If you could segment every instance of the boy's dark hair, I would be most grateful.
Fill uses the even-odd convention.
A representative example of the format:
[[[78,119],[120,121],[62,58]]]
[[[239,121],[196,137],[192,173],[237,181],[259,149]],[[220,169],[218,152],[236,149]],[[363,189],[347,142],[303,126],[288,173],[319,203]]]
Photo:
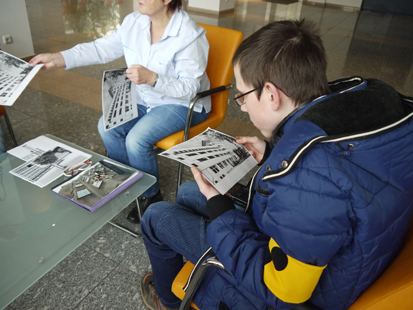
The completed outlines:
[[[176,10],[177,8],[181,8],[182,6],[182,0],[172,0],[168,5],[168,11],[172,11],[172,12]]]
[[[233,66],[238,65],[243,81],[254,88],[258,88],[256,97],[260,98],[265,83],[270,82],[292,99],[296,106],[307,100],[312,100],[329,92],[328,84],[326,75],[327,63],[324,47],[318,34],[314,23],[305,20],[295,21],[286,20],[270,23],[262,28],[243,41],[238,48],[233,58]]]

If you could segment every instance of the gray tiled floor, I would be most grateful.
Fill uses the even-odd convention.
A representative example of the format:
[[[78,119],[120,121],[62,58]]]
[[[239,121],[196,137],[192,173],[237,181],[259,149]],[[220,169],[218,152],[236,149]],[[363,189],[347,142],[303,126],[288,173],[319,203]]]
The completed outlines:
[[[367,12],[360,12],[293,3],[288,5],[256,0],[236,1],[236,11],[219,17],[191,12],[192,17],[198,22],[230,28],[242,31],[245,37],[271,21],[289,18],[306,18],[318,23],[329,61],[328,76],[330,80],[352,75],[360,75],[367,78],[379,78],[391,84],[399,91],[407,95],[413,96],[413,17]],[[42,309],[145,309],[139,293],[139,280],[150,268],[149,260],[141,239],[133,237],[107,224],[6,308],[15,310]],[[20,144],[37,136],[49,133],[102,154],[105,149],[95,127],[101,114],[100,103],[100,82],[103,70],[125,67],[125,62],[121,59],[108,64],[78,68],[68,71],[57,69],[39,73],[13,106],[6,108]],[[35,53],[59,51],[100,36],[116,26],[129,13],[133,11],[137,0],[123,0],[119,6],[115,0],[105,7],[102,0],[88,0],[88,16],[81,9],[63,12],[62,5],[69,1],[43,0],[26,0]],[[218,129],[231,135],[259,135],[245,114],[234,104],[230,102],[226,118]],[[175,201],[177,163],[159,157],[161,190],[166,200]],[[133,204],[116,217],[115,221],[137,231],[140,227],[128,223],[125,218]],[[7,135],[4,121],[0,120],[7,139],[7,146],[11,148],[11,142]],[[191,179],[190,172],[185,170],[185,180]],[[230,98],[235,93],[231,89]]]

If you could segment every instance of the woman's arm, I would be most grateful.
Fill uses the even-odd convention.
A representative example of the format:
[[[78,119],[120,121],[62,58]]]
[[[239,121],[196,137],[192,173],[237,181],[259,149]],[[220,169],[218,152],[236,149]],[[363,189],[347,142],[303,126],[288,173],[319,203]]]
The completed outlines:
[[[122,57],[124,53],[119,29],[116,29],[113,34],[106,38],[101,38],[96,40],[92,42],[79,44],[68,50],[60,52],[63,56],[66,64],[66,69],[69,69],[77,67],[90,65],[107,63],[118,58]]]

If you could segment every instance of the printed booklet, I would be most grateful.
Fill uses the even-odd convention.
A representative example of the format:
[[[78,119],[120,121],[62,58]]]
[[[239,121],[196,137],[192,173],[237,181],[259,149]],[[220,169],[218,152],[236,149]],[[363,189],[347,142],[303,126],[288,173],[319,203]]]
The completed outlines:
[[[208,128],[207,130],[189,140],[175,146],[159,154],[160,155],[177,161],[191,167],[197,167],[205,178],[222,194],[227,193],[235,184],[258,164],[249,152],[244,146],[237,143],[235,138],[215,130]]]
[[[130,167],[107,159],[103,159],[68,180],[53,188],[52,191],[90,212],[94,211],[139,179],[143,176],[142,172]]]

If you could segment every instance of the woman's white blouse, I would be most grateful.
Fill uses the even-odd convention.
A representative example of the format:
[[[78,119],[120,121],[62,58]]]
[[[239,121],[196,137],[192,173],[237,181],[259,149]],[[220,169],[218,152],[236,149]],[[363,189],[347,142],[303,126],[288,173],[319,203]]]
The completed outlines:
[[[209,80],[205,72],[208,58],[209,46],[204,29],[198,25],[183,9],[175,11],[163,35],[162,39],[151,45],[150,26],[151,22],[150,18],[137,12],[132,13],[126,16],[121,26],[106,38],[101,38],[89,43],[79,44],[68,50],[61,52],[66,62],[66,69],[82,66],[106,63],[124,56],[128,67],[139,64],[158,74],[158,80],[155,87],[146,84],[136,85],[138,97],[138,104],[146,105],[150,108],[165,104],[176,104],[187,106],[196,93],[210,88]],[[210,96],[197,101],[195,111],[200,112],[203,106],[208,113],[211,109]]]

